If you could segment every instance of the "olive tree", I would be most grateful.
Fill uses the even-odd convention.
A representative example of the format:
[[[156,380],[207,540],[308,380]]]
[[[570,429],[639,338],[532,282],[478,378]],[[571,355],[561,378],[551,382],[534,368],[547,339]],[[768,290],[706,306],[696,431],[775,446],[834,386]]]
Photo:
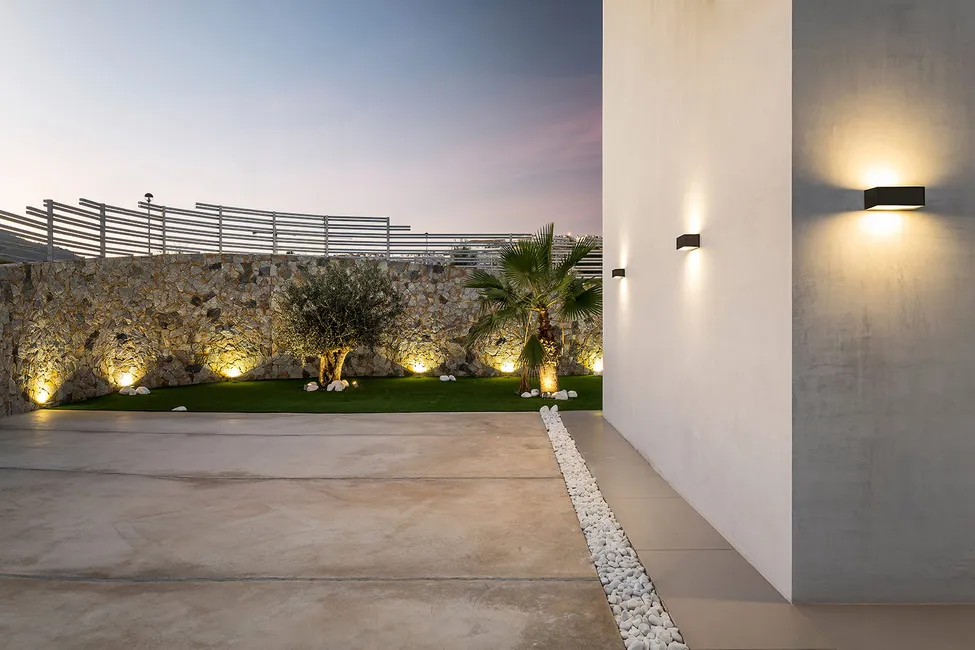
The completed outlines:
[[[403,298],[394,285],[389,274],[375,264],[358,263],[345,265],[329,264],[316,276],[293,281],[283,288],[280,302],[284,325],[280,336],[284,347],[299,357],[319,356],[319,383],[341,380],[343,364],[349,352],[361,346],[372,349],[383,342],[392,331],[398,318],[403,311]]]

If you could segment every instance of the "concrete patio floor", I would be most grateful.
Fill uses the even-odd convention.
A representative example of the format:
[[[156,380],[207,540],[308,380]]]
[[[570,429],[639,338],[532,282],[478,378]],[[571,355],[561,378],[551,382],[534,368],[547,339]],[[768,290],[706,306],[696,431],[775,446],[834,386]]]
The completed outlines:
[[[44,411],[0,420],[0,634],[5,648],[339,648],[623,648],[542,424],[536,413],[328,415],[64,412]]]
[[[561,416],[601,490],[642,561],[660,597],[691,650],[892,650],[896,648],[936,648],[940,650],[972,650],[975,646],[975,605],[792,605],[662,478],[654,469],[598,412],[567,412]]]

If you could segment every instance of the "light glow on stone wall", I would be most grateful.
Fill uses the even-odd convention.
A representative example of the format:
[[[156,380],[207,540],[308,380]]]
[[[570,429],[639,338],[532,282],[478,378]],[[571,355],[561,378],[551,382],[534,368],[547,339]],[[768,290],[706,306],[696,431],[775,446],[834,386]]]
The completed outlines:
[[[503,372],[507,373],[511,373],[515,371],[516,367],[514,361],[507,361],[502,363],[500,369]]]
[[[245,375],[258,366],[262,358],[256,351],[246,349],[231,348],[213,352],[211,352],[207,365],[213,373],[226,378],[234,379]]]
[[[604,358],[600,357],[595,359],[592,363],[591,368],[594,373],[599,374],[603,372],[603,359]]]
[[[49,382],[45,380],[40,380],[35,383],[33,391],[33,399],[36,403],[41,405],[45,404],[49,401],[56,391],[56,388]]]

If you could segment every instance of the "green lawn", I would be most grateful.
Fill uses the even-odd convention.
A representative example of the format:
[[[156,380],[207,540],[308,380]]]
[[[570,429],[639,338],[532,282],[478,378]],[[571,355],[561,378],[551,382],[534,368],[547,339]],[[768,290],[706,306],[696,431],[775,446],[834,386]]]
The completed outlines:
[[[216,383],[152,389],[151,395],[124,396],[116,393],[78,403],[68,404],[56,408],[86,410],[167,411],[181,405],[194,412],[320,412],[343,413],[381,412],[496,411],[533,411],[545,404],[558,404],[561,410],[598,410],[602,408],[602,376],[573,376],[560,378],[560,388],[577,391],[580,397],[565,401],[520,398],[516,393],[519,381],[517,377],[460,378],[455,382],[442,382],[430,377],[382,378],[360,378],[356,380],[359,386],[339,393],[324,391],[306,392],[301,389],[306,380],[278,380]]]

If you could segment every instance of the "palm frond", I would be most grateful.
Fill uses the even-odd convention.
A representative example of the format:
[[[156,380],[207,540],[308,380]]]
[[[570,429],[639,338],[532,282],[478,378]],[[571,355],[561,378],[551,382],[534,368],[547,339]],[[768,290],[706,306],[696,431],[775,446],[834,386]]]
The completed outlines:
[[[544,349],[540,341],[536,335],[532,335],[527,338],[519,357],[519,361],[522,366],[528,369],[530,375],[535,373],[542,364],[544,357]]]
[[[482,269],[473,269],[469,274],[464,286],[465,288],[476,289],[484,289],[501,288],[503,284],[500,278]]]
[[[560,278],[571,273],[572,269],[581,261],[593,251],[598,248],[598,240],[594,237],[590,236],[586,236],[578,239],[574,244],[565,257],[560,260],[553,273],[556,278]]]
[[[602,309],[602,283],[596,283],[578,292],[569,292],[564,297],[557,313],[560,319],[566,321],[592,316],[598,316]]]
[[[502,330],[508,325],[521,322],[522,310],[516,307],[497,310],[488,312],[479,317],[471,327],[466,338],[468,346],[473,346],[490,336]]]

